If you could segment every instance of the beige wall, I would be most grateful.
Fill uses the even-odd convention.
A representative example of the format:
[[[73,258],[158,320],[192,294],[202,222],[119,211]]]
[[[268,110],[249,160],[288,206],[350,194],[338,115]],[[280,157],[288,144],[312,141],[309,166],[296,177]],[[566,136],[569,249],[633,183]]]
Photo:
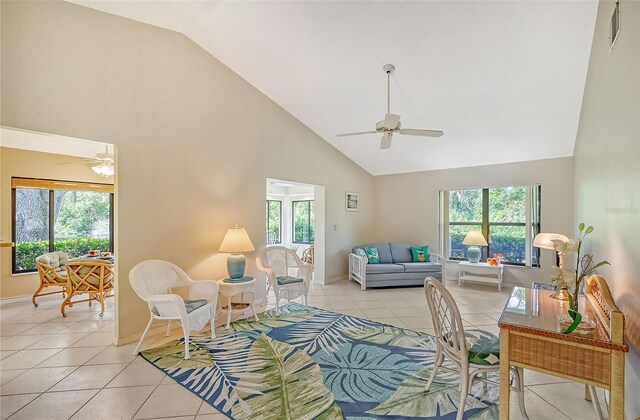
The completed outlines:
[[[348,250],[354,244],[369,240],[373,216],[373,180],[371,176],[209,54],[181,34],[63,2],[2,1],[2,125],[117,144],[116,209],[118,336],[122,338],[141,332],[148,318],[148,309],[133,292],[128,283],[127,274],[136,263],[149,258],[169,259],[180,265],[195,279],[224,277],[226,255],[216,251],[227,228],[236,223],[246,227],[257,249],[264,245],[264,215],[267,177],[326,186],[326,278],[331,279],[346,276]],[[344,211],[344,191],[360,191],[362,210],[356,213]],[[252,254],[248,255],[250,273],[256,275]]]
[[[37,178],[76,181],[106,183],[113,183],[112,178],[104,178],[94,173],[88,165],[82,163],[82,158],[1,147],[0,148],[0,237],[6,241],[10,241],[12,237],[11,216],[11,177]],[[6,298],[33,294],[37,288],[39,283],[37,274],[22,274],[12,275],[12,248],[0,248],[0,298]],[[59,162],[75,162],[79,164],[72,164],[58,165]]]
[[[438,222],[439,190],[495,186],[524,185],[541,184],[541,231],[570,234],[573,229],[573,158],[559,158],[554,159],[456,169],[442,170],[375,177],[376,193],[376,212],[377,240],[408,241],[431,245],[433,249],[438,249]],[[550,282],[548,267],[554,262],[553,253],[542,250],[541,255],[542,268],[512,267],[505,267],[505,283],[529,285],[534,281]],[[446,272],[450,276],[457,275],[457,263],[450,263]]]
[[[631,348],[626,364],[626,419],[640,417],[640,295],[640,253],[638,243],[640,230],[640,2],[621,1],[621,33],[610,55],[608,37],[609,20],[614,8],[614,2],[601,1],[599,5],[575,152],[576,220],[592,225],[595,229],[586,242],[589,252],[593,253],[596,260],[607,259],[612,265],[602,270],[613,290],[614,298],[626,316],[626,339]]]

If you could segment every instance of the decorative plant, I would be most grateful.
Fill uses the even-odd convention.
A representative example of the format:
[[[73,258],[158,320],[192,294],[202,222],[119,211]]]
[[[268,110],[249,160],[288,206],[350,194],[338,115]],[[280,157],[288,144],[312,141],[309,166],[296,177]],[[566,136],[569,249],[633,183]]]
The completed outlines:
[[[586,277],[597,273],[597,269],[602,266],[611,264],[608,261],[604,260],[594,264],[592,254],[581,255],[583,242],[586,236],[594,231],[593,225],[585,228],[585,223],[579,223],[579,237],[576,239],[570,239],[568,243],[560,240],[553,240],[557,252],[565,255],[573,253],[577,253],[575,270],[563,270],[559,267],[555,266],[552,267],[553,272],[552,277],[566,281],[566,276],[568,273],[575,282],[574,292],[570,299],[570,308],[568,312],[573,321],[565,333],[570,333],[574,331],[580,323],[582,318],[578,306],[578,295],[582,282]]]

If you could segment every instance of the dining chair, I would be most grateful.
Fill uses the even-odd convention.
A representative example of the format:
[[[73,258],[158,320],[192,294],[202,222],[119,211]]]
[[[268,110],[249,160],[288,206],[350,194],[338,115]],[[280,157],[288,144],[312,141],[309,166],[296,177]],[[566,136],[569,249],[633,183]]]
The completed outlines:
[[[454,299],[444,284],[432,277],[426,277],[424,284],[426,298],[431,315],[437,344],[435,363],[429,379],[425,388],[428,391],[433,383],[439,369],[460,374],[460,398],[456,420],[462,420],[464,413],[465,404],[475,380],[500,385],[497,381],[488,380],[487,374],[493,372],[499,372],[500,367],[499,350],[499,338],[490,332],[479,330],[465,332],[460,312]],[[524,405],[524,383],[523,368],[514,367],[515,389],[518,394],[519,406],[523,418],[529,420]],[[445,357],[458,366],[456,370],[443,365]]]
[[[136,265],[129,273],[129,280],[132,287],[138,296],[147,303],[150,311],[150,319],[138,344],[133,354],[137,355],[142,344],[154,320],[168,320],[166,336],[170,335],[172,319],[178,321],[183,330],[185,345],[185,359],[190,359],[189,348],[190,331],[201,331],[209,322],[211,327],[211,337],[215,339],[215,328],[214,324],[219,288],[218,283],[211,280],[193,281],[184,271],[174,264],[163,260],[147,260]],[[189,287],[189,299],[184,299],[180,295],[172,293],[172,289],[178,287]]]
[[[70,261],[66,264],[67,276],[67,289],[68,293],[66,298],[61,305],[61,312],[63,317],[67,316],[65,308],[81,302],[89,302],[89,306],[94,301],[98,301],[101,306],[101,311],[98,316],[103,317],[105,310],[105,298],[113,296],[114,284],[114,275],[113,264],[104,260],[94,259],[75,259]],[[72,301],[72,298],[77,295],[88,295],[88,298],[80,300]]]
[[[281,246],[270,246],[258,252],[256,259],[257,268],[262,272],[266,274],[268,284],[267,295],[272,287],[276,298],[276,312],[280,315],[280,299],[284,298],[290,302],[291,300],[302,296],[306,305],[312,274],[312,269],[311,265],[304,263],[294,251],[288,248]]]
[[[35,260],[40,282],[39,286],[32,298],[32,302],[35,307],[40,306],[36,301],[37,296],[43,296],[61,293],[64,300],[68,292],[67,288],[68,284],[66,266],[70,258],[68,254],[63,252],[51,252],[38,256]],[[43,289],[48,287],[58,287],[62,289],[52,292],[40,293]]]

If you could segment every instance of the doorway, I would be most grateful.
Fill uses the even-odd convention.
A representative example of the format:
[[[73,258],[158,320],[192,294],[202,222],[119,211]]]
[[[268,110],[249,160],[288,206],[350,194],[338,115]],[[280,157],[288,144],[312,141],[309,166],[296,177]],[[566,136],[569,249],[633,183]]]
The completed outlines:
[[[312,282],[318,284],[324,284],[325,280],[325,190],[323,186],[292,181],[267,178],[266,183],[265,230],[265,242],[267,246],[280,245],[291,249],[308,262],[310,257],[313,265],[313,273]]]

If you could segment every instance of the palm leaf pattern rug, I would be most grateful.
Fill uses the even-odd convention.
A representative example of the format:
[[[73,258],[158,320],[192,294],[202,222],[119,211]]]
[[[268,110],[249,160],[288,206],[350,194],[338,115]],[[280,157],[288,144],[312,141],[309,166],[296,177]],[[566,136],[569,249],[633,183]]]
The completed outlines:
[[[259,314],[260,322],[250,319],[233,322],[229,330],[218,328],[218,338],[192,337],[190,346],[191,358],[184,361],[184,340],[180,339],[140,353],[145,359],[227,416],[236,419],[346,419],[350,420],[404,418],[436,419],[455,419],[459,400],[459,376],[441,370],[428,393],[424,390],[434,362],[436,345],[433,337],[426,334],[298,304],[290,304],[282,308],[280,317],[272,310]],[[466,402],[465,419],[498,419],[497,400],[497,387],[477,382]]]

